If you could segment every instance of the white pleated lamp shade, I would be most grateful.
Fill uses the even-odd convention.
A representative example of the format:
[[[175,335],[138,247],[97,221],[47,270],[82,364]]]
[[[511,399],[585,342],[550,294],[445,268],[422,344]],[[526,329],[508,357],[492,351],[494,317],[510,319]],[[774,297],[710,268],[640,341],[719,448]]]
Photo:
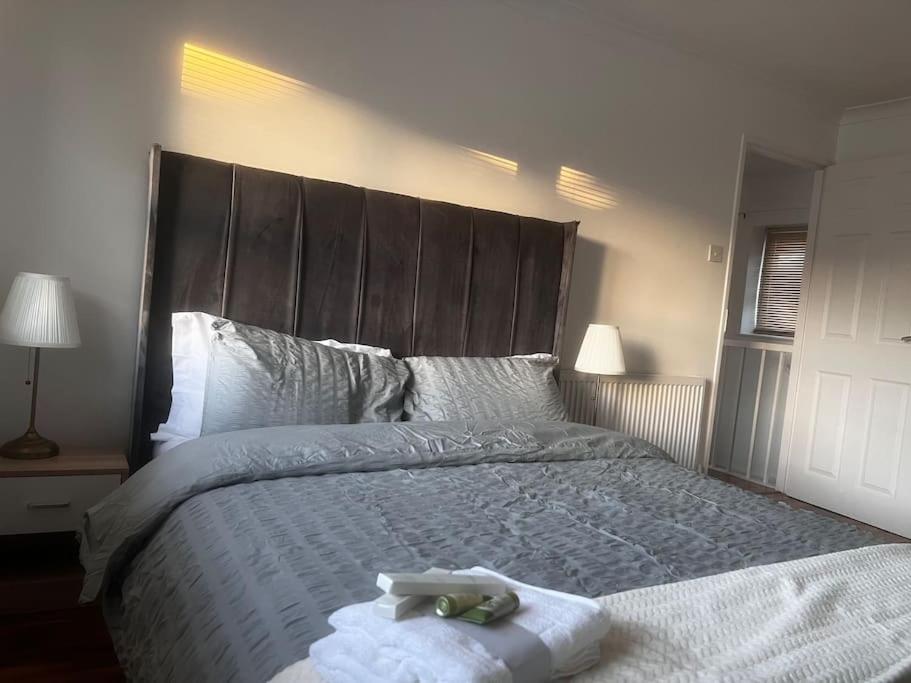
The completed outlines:
[[[20,272],[15,278],[0,316],[0,343],[39,348],[70,348],[79,346],[81,342],[69,278],[41,274]]]
[[[624,374],[626,371],[620,331],[617,326],[605,324],[589,324],[574,367],[576,371],[595,374],[610,375]]]

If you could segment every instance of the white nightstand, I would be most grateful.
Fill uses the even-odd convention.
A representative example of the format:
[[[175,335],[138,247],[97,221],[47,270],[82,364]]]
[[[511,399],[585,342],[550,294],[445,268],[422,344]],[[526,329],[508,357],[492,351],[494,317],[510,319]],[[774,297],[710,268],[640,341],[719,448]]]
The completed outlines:
[[[76,530],[81,527],[84,512],[118,487],[128,477],[128,466],[124,453],[113,450],[69,449],[63,446],[59,456],[38,460],[17,460],[0,458],[0,535],[44,533]]]

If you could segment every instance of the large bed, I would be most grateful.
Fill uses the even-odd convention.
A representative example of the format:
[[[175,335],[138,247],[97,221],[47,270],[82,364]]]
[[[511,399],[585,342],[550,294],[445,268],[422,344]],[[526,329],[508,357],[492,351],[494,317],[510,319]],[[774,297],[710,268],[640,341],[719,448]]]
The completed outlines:
[[[97,541],[89,561],[85,598],[104,586],[106,613],[121,660],[132,679],[166,681],[265,681],[306,655],[311,643],[330,632],[326,617],[341,606],[377,597],[377,571],[486,566],[526,582],[593,597],[747,567],[864,546],[874,540],[854,528],[809,512],[796,511],[678,466],[651,445],[619,434],[571,423],[442,423],[283,427],[212,436],[184,444],[137,472],[112,498],[89,514],[90,539]]]
[[[560,351],[577,225],[512,216],[250,169],[155,149],[153,153],[149,243],[142,310],[131,478],[117,492],[87,514],[81,554],[87,571],[83,599],[101,598],[119,657],[131,679],[155,681],[266,681],[307,655],[310,644],[330,631],[326,617],[343,605],[375,598],[377,571],[484,566],[528,583],[592,597],[876,544],[874,537],[820,515],[789,508],[680,467],[656,447],[635,438],[585,425],[545,420],[476,420],[275,427],[222,433],[191,440],[152,460],[150,435],[167,416],[170,398],[170,314],[182,310],[202,310],[296,335],[389,346],[397,355],[489,356]]]

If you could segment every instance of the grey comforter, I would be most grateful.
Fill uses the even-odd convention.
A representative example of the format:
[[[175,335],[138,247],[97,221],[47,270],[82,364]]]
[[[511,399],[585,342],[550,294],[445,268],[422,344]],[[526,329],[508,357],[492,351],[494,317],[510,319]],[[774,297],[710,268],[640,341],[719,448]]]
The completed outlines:
[[[119,656],[131,679],[157,681],[264,681],[307,654],[310,643],[330,631],[325,618],[338,607],[378,596],[374,583],[377,571],[484,565],[524,581],[591,596],[872,544],[874,538],[817,514],[793,510],[674,465],[657,447],[621,434],[566,422],[482,423],[465,421],[270,428],[210,436],[184,444],[148,465],[86,515],[81,554],[86,571],[83,600],[104,595],[106,613]]]

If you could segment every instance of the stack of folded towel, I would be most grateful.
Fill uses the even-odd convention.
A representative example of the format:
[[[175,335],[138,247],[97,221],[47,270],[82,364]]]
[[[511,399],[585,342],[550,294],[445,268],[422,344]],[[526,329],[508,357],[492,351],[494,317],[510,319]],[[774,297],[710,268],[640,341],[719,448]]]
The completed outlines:
[[[497,577],[518,594],[521,606],[518,611],[488,626],[476,626],[434,616],[432,604],[417,609],[397,622],[374,615],[370,602],[348,606],[330,615],[329,622],[336,632],[312,644],[309,659],[326,683],[419,681],[436,683],[477,681],[506,683],[514,681],[514,672],[521,672],[518,678],[545,681],[578,673],[596,664],[600,658],[599,641],[607,634],[609,618],[595,600],[526,585],[482,568],[476,568],[463,573],[484,574]],[[536,642],[538,662],[543,644],[550,671],[542,671],[537,666],[530,677],[528,668],[515,659],[524,657],[526,643],[518,642],[511,648],[510,640]],[[492,648],[488,629],[497,629],[501,646]],[[511,655],[509,664],[500,657],[504,636]]]

